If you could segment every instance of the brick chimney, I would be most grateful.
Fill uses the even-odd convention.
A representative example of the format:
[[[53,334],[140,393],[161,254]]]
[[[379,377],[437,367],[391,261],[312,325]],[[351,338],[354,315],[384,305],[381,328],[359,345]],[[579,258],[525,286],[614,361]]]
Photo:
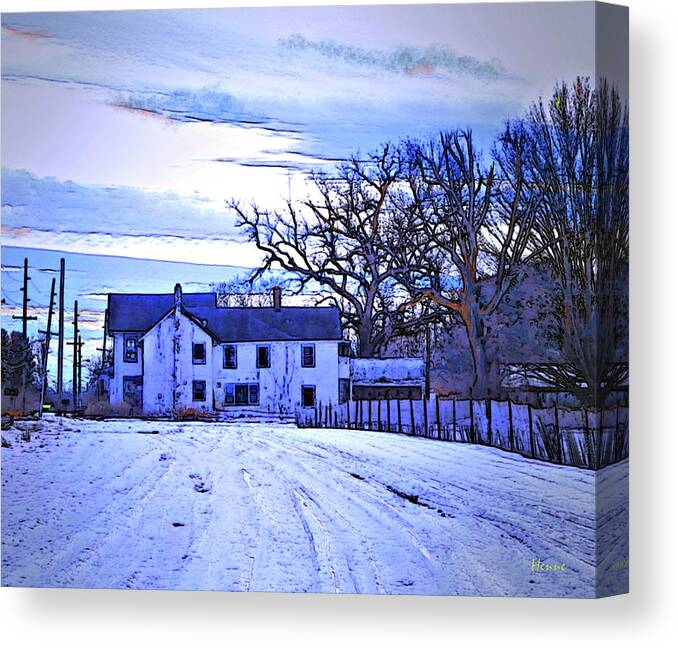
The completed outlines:
[[[280,286],[274,286],[272,291],[273,299],[273,309],[280,312],[282,304],[282,290]]]

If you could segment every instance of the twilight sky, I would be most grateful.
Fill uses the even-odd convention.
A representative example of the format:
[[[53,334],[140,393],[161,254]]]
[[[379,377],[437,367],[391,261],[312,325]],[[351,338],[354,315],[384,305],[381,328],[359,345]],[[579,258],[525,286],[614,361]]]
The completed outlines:
[[[69,304],[76,296],[91,315],[91,335],[84,353],[95,349],[106,291],[169,292],[178,280],[197,290],[257,263],[258,253],[241,240],[223,200],[233,198],[275,206],[283,197],[305,195],[307,173],[355,152],[407,136],[425,136],[440,128],[471,127],[486,144],[506,118],[519,115],[539,94],[549,94],[554,82],[594,73],[593,3],[440,6],[436,5],[14,14],[2,15],[2,262],[3,326],[20,300],[18,267],[28,255],[35,289],[28,287],[41,320],[46,311],[51,276],[60,256],[66,256]]]

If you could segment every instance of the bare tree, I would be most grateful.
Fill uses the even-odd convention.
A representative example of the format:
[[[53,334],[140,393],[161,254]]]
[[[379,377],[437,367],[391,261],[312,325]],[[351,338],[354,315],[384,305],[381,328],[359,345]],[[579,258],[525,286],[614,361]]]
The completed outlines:
[[[553,278],[560,319],[558,339],[563,362],[557,366],[538,368],[538,378],[571,392],[590,405],[603,404],[609,392],[622,386],[627,376],[627,314],[629,223],[628,212],[628,113],[619,96],[603,79],[594,90],[588,80],[579,78],[571,86],[560,84],[547,104],[540,100],[531,107],[527,115],[517,126],[529,139],[526,169],[529,182],[538,188],[542,197],[532,230],[532,248],[538,249]]]
[[[494,359],[488,349],[490,318],[506,295],[527,258],[527,248],[537,195],[526,184],[521,172],[520,139],[517,133],[507,132],[495,148],[495,157],[500,167],[511,164],[516,172],[511,178],[497,178],[494,162],[485,164],[470,131],[442,132],[437,138],[424,143],[412,142],[408,146],[410,161],[408,179],[411,202],[407,208],[415,214],[417,236],[412,238],[419,253],[416,270],[401,278],[410,291],[418,295],[402,307],[407,307],[428,300],[461,320],[465,329],[473,365],[472,395],[485,397],[496,385],[497,371],[493,371]]]
[[[246,209],[236,202],[229,203],[238,215],[238,224],[266,256],[257,276],[270,269],[282,268],[296,278],[289,290],[298,293],[305,290],[317,291],[320,303],[332,303],[340,309],[344,326],[355,336],[360,357],[371,357],[379,353],[393,335],[405,327],[405,315],[397,309],[399,286],[395,278],[404,272],[405,252],[409,226],[403,222],[402,213],[389,209],[387,195],[395,190],[401,178],[402,163],[400,150],[386,144],[382,149],[363,160],[356,157],[338,167],[334,176],[317,173],[313,179],[315,195],[297,203],[289,201],[282,212],[264,210],[254,204]]]
[[[217,296],[217,304],[221,307],[268,307],[272,305],[272,288],[286,282],[276,278],[253,277],[251,273],[244,275],[238,275],[227,281],[210,285]]]

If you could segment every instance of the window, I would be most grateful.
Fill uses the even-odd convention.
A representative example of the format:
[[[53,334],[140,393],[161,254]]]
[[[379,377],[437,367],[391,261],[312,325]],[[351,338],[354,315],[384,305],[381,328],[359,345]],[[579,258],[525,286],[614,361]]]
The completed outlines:
[[[249,393],[247,384],[235,384],[235,405],[244,405],[248,404],[248,393]]]
[[[301,348],[302,348],[302,367],[315,367],[315,344],[303,344]]]
[[[194,380],[192,384],[193,386],[193,401],[206,401],[206,381],[202,380]]]
[[[338,343],[338,357],[350,357],[350,343],[346,341],[343,341]]]
[[[270,346],[266,345],[257,346],[257,359],[256,364],[257,368],[270,368]]]
[[[314,385],[302,385],[302,407],[315,407],[316,389]]]
[[[124,362],[131,363],[136,363],[138,360],[138,339],[136,335],[129,336],[127,334],[124,339]]]
[[[227,383],[224,386],[225,394],[224,405],[259,405],[259,383]]]
[[[193,343],[193,364],[206,364],[206,347],[205,343]]]
[[[338,382],[338,396],[340,404],[346,403],[350,398],[350,379],[340,378]]]
[[[224,347],[223,364],[223,369],[237,369],[237,347],[234,345],[227,345]]]

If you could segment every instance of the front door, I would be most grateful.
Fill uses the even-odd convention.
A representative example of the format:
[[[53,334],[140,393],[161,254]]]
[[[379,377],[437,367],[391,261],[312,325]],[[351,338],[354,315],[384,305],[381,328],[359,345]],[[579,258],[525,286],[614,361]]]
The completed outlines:
[[[143,405],[143,376],[123,376],[123,400],[133,408],[138,409],[142,409]]]

